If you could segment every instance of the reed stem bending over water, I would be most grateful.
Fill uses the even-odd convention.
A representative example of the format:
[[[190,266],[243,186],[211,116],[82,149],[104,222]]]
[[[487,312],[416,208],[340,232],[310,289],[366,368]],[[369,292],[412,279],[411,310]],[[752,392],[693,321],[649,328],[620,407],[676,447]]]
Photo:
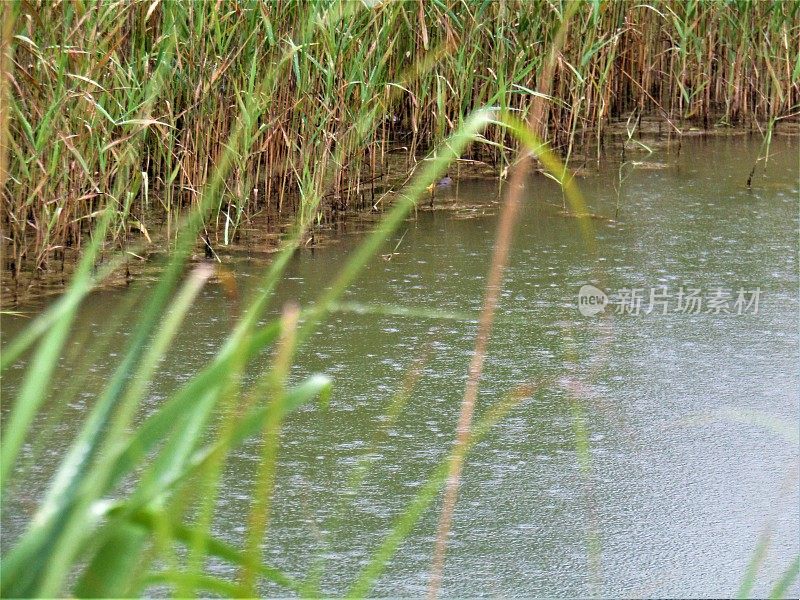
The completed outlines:
[[[528,113],[544,76],[543,62],[568,2],[415,2],[304,3],[243,1],[219,3],[139,1],[129,2],[16,2],[3,4],[2,118],[3,144],[0,179],[3,189],[4,267],[16,274],[26,268],[44,269],[67,249],[80,249],[100,212],[109,209],[117,216],[106,237],[116,245],[149,240],[156,223],[167,222],[169,239],[180,211],[197,202],[240,114],[252,115],[247,134],[234,149],[232,167],[208,217],[219,243],[229,243],[244,220],[261,211],[305,210],[309,186],[327,192],[321,209],[343,210],[372,204],[360,182],[384,175],[389,142],[398,141],[412,156],[448,135],[475,108],[488,105]],[[552,74],[552,92],[543,96],[542,133],[564,151],[575,142],[599,144],[607,121],[634,109],[657,114],[672,121],[691,120],[704,125],[752,123],[791,115],[800,102],[800,11],[798,2],[620,2],[581,2]],[[500,128],[489,128],[484,136],[499,146],[474,145],[472,155],[498,162],[511,156],[502,149],[514,141]],[[270,77],[287,54],[292,60],[280,77]],[[370,127],[357,127],[358,115],[371,114]]]

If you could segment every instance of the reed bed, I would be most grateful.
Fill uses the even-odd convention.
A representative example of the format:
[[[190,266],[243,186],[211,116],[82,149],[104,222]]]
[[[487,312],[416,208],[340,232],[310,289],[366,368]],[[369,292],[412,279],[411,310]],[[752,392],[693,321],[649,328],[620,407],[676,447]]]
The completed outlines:
[[[671,118],[703,118],[704,100],[727,121],[783,118],[797,102],[796,6],[782,3],[745,4],[521,3],[188,3],[145,1],[4,4],[3,146],[4,225],[12,271],[19,272],[24,261],[44,270],[50,257],[70,245],[82,251],[66,292],[2,348],[0,374],[28,360],[18,394],[4,416],[0,454],[0,509],[25,487],[25,470],[47,446],[60,410],[81,388],[94,360],[107,353],[106,340],[92,340],[69,389],[53,389],[53,375],[65,350],[79,306],[92,289],[126,260],[123,252],[101,262],[105,247],[150,243],[151,219],[162,219],[171,251],[156,282],[118,316],[136,323],[92,403],[24,530],[4,553],[0,593],[7,597],[126,597],[148,594],[156,585],[177,596],[258,597],[268,582],[283,594],[322,597],[318,569],[324,569],[324,556],[301,581],[264,562],[283,421],[302,405],[317,399],[323,408],[333,383],[321,373],[296,382],[288,376],[296,351],[310,341],[317,325],[337,307],[344,291],[437,179],[460,157],[471,154],[503,164],[535,156],[561,185],[575,215],[587,214],[573,179],[541,136],[568,147],[592,127],[598,137],[608,119],[631,108],[662,110]],[[249,297],[232,307],[231,331],[209,361],[150,412],[142,413],[149,385],[212,271],[205,262],[186,273],[192,251],[203,234],[226,243],[244,220],[264,209],[295,215],[295,225]],[[417,153],[434,145],[392,206],[309,307],[284,306],[279,318],[266,317],[273,293],[303,237],[324,209],[348,210],[365,201],[364,179],[384,176],[391,143],[406,146],[409,170]],[[502,226],[486,295],[457,444],[432,472],[354,577],[348,597],[368,596],[404,540],[447,484],[453,504],[463,457],[507,413],[555,381],[525,382],[473,417],[470,397],[476,391],[511,232]],[[235,546],[214,536],[215,508],[226,466],[235,449],[256,436],[260,453],[243,537]],[[695,92],[712,55],[734,43],[730,28],[741,22],[741,11],[748,11],[747,40],[771,40],[730,67],[739,87]],[[653,77],[652,63],[667,69],[644,97],[616,79]],[[576,441],[583,465],[588,463],[586,431],[576,408]],[[798,576],[796,560],[772,592],[779,598]],[[353,492],[371,465],[366,455],[353,474]],[[232,575],[211,574],[205,567],[211,558],[224,563]],[[265,353],[271,357],[249,384],[244,376]],[[389,411],[393,420],[410,389],[403,386]],[[642,31],[660,40],[661,51],[650,55]],[[449,517],[443,519],[436,566],[443,556]],[[747,595],[759,563],[755,560],[740,593]],[[591,251],[591,221],[583,217],[581,228]],[[754,22],[775,24],[768,36]],[[431,581],[431,598],[438,594],[438,574]],[[677,22],[686,36],[672,39]]]
[[[346,7],[337,3],[108,1],[16,2],[3,5],[3,127],[9,131],[2,166],[5,267],[15,275],[27,267],[43,270],[66,249],[80,249],[99,212],[112,209],[118,217],[108,233],[108,242],[123,247],[135,238],[150,242],[154,223],[167,222],[167,240],[175,235],[174,220],[186,207],[196,204],[244,105],[256,120],[234,153],[232,167],[206,226],[216,245],[230,243],[244,219],[265,210],[281,213],[308,210],[304,197],[310,185],[327,189],[322,209],[337,211],[372,206],[375,180],[388,175],[387,151],[399,146],[407,153],[409,170],[417,155],[448,135],[477,107],[490,105],[527,114],[542,82],[543,62],[567,3],[515,1],[355,2]],[[552,87],[540,116],[540,134],[566,155],[575,143],[600,145],[606,124],[631,111],[656,114],[673,124],[689,121],[707,126],[751,124],[794,115],[800,103],[800,5],[796,2],[631,1],[581,3],[552,75]],[[467,154],[505,167],[513,141],[498,127],[484,133],[490,144],[475,145]],[[307,37],[303,31],[312,13],[321,21]],[[359,129],[357,115],[374,115],[369,127]],[[334,160],[334,148],[344,145],[341,162]]]

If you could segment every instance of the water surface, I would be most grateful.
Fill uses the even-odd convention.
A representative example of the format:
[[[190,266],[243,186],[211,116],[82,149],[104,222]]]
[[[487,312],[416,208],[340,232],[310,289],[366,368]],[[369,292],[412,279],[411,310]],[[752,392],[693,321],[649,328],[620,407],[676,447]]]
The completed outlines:
[[[471,452],[465,469],[446,560],[445,596],[729,596],[735,593],[761,536],[769,535],[768,551],[757,577],[756,595],[765,596],[800,551],[798,516],[798,205],[797,139],[777,139],[764,177],[759,170],[750,191],[743,186],[761,144],[745,138],[696,138],[637,157],[617,199],[618,167],[611,162],[579,179],[591,211],[615,220],[593,220],[597,243],[590,253],[577,220],[560,216],[562,196],[553,182],[540,175],[529,178],[479,396],[477,415],[524,384],[545,381],[545,386],[513,411]],[[387,243],[387,253],[403,238],[391,261],[375,257],[344,298],[362,304],[438,310],[459,318],[335,313],[299,353],[293,379],[321,371],[334,379],[334,392],[327,411],[311,404],[289,417],[284,431],[273,516],[266,544],[268,561],[301,579],[322,555],[328,565],[321,580],[324,593],[343,594],[452,443],[493,244],[500,190],[496,181],[463,181],[437,198],[441,210],[418,212]],[[3,550],[16,535],[95,394],[120,357],[134,322],[125,316],[133,292],[116,288],[91,294],[80,313],[49,410],[54,432],[43,446],[26,446],[25,492],[13,498],[3,518]],[[149,392],[146,409],[151,411],[211,358],[232,326],[231,305],[220,282],[206,286]],[[332,279],[364,234],[342,235],[334,245],[298,252],[270,310],[275,314],[286,301],[311,302]],[[374,589],[376,596],[404,596],[425,594],[439,507],[428,510]],[[226,473],[215,534],[236,544],[244,533],[258,452],[254,442],[237,451]],[[679,288],[718,289],[761,291],[758,312],[688,314],[674,310]],[[588,282],[612,293],[626,287],[643,289],[642,314],[584,317],[577,311],[577,291]],[[256,285],[269,260],[255,254],[230,259],[243,296]],[[420,374],[396,421],[386,424],[390,403],[415,368]],[[667,314],[645,313],[654,286],[665,286],[672,296]],[[355,467],[366,454],[374,458],[367,478],[352,496],[345,493]],[[3,410],[6,415],[24,367],[22,363],[3,378]],[[577,449],[576,419],[586,427],[590,462],[582,468]],[[23,318],[3,318],[4,343],[26,323]],[[92,370],[79,379],[77,365],[92,359]]]

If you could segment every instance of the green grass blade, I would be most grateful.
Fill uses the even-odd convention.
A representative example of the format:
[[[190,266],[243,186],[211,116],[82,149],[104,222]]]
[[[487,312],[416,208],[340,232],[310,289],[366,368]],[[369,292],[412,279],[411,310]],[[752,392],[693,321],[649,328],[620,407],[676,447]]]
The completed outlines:
[[[800,555],[798,555],[790,564],[786,571],[772,589],[769,596],[773,600],[777,600],[787,597],[786,595],[789,588],[800,574]]]
[[[121,523],[115,525],[107,541],[101,546],[83,572],[74,589],[75,595],[82,598],[118,598],[128,596],[136,571],[136,565],[141,559],[141,551],[147,541],[148,533],[146,529],[138,525],[130,523]]]
[[[4,427],[0,449],[0,482],[7,481],[19,451],[37,412],[45,398],[49,383],[77,310],[78,304],[90,287],[90,277],[91,269],[103,238],[112,218],[111,212],[106,212],[98,225],[95,239],[82,258],[65,298],[63,311],[57,320],[50,321],[48,335],[42,340],[30,367],[27,371],[20,393],[11,414]],[[23,345],[12,348],[12,359],[15,352],[20,352]],[[43,332],[48,330],[46,325]]]
[[[105,427],[112,415],[108,401],[101,399],[93,410],[82,432],[73,444],[52,484],[50,493],[42,503],[32,526],[25,535],[21,544],[12,551],[6,564],[11,566],[9,581],[26,582],[16,593],[42,585],[44,589],[53,590],[59,587],[83,538],[91,531],[85,526],[93,521],[86,513],[90,504],[105,491],[108,466],[96,466],[89,477],[82,476],[88,467],[89,452],[100,445],[95,433],[100,427]],[[188,282],[174,303],[173,310],[164,317],[164,325],[154,341],[147,357],[134,377],[123,404],[126,411],[120,413],[113,427],[121,436],[126,428],[137,402],[159,359],[167,349],[192,301],[210,273],[197,272]],[[42,570],[33,569],[29,563],[34,555]],[[27,565],[24,577],[19,570]],[[113,444],[118,443],[114,435],[110,435]]]
[[[453,456],[454,449],[440,463],[434,470],[422,488],[397,519],[381,545],[372,555],[368,564],[362,571],[346,594],[348,598],[360,598],[367,597],[374,584],[380,576],[391,558],[444,486]],[[465,455],[477,443],[506,415],[524,399],[524,395],[514,394],[494,404],[476,424],[464,449]]]
[[[737,598],[742,599],[749,598],[753,589],[759,569],[765,559],[770,542],[770,536],[768,531],[762,534],[759,538],[758,543],[745,572],[739,589],[736,595]]]

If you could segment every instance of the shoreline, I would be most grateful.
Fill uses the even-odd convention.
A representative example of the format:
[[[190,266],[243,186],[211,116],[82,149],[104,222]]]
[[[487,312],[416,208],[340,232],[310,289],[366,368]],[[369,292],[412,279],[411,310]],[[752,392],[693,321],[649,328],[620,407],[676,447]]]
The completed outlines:
[[[607,125],[602,144],[602,156],[576,153],[570,159],[569,167],[578,178],[598,170],[598,165],[618,162],[620,150],[642,152],[641,146],[629,140],[648,141],[655,149],[677,144],[679,150],[683,138],[737,138],[761,136],[757,130],[741,127],[722,127],[706,130],[691,126],[681,132],[681,136],[664,134],[665,120],[644,116],[638,123],[634,136],[627,137],[625,120]],[[410,173],[396,172],[390,181],[382,181],[374,208],[336,210],[333,206],[320,207],[320,212],[325,215],[320,223],[311,226],[297,250],[324,248],[333,244],[343,235],[367,231],[381,218],[386,207],[390,206],[394,197],[424,159],[418,156]],[[0,304],[4,310],[33,305],[59,294],[68,286],[71,274],[80,256],[80,250],[65,248],[50,263],[56,266],[44,270],[27,268],[16,279],[7,267],[7,260],[3,260],[0,288]],[[212,231],[214,249],[223,257],[232,258],[243,255],[265,260],[280,249],[281,240],[295,222],[296,210],[292,208],[282,215],[262,210],[245,218],[249,221],[238,230],[235,238],[226,246],[219,244],[221,228]],[[140,233],[138,241],[145,245],[138,249],[135,241],[124,248],[108,249],[101,253],[102,258],[96,266],[104,263],[108,257],[124,253],[129,254],[129,259],[96,287],[101,289],[127,286],[159,269],[158,259],[169,254],[163,248],[166,219],[148,221],[153,230],[149,233],[150,243]],[[465,159],[458,161],[459,181],[474,179],[502,181],[500,168],[483,161]],[[773,134],[773,138],[800,137],[800,119],[785,121]],[[203,261],[203,243],[199,239],[189,263]],[[437,203],[433,208],[426,205],[417,207],[421,211],[447,211],[455,207]],[[408,158],[398,152],[399,161],[408,162]],[[298,201],[297,196],[291,196],[292,205]],[[343,225],[353,230],[342,233]],[[583,150],[594,150],[588,144]]]

